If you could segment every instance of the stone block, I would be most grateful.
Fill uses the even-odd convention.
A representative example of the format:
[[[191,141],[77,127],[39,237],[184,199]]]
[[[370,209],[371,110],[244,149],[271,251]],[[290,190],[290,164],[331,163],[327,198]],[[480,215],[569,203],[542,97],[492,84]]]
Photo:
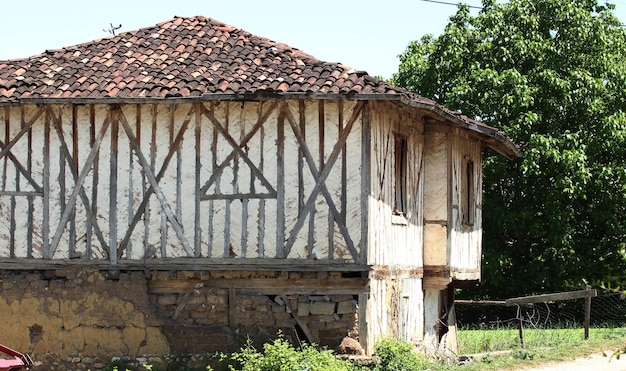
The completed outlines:
[[[336,302],[350,301],[355,299],[354,298],[353,295],[334,295],[331,297],[331,301]]]
[[[349,300],[351,301],[344,301],[337,303],[337,307],[336,312],[338,314],[344,314],[355,313],[357,308],[357,303],[353,300]]]
[[[314,302],[310,304],[310,314],[313,315],[330,315],[332,316],[335,312],[335,303],[331,302],[322,301],[320,302]]]
[[[163,295],[158,297],[157,302],[160,305],[164,305],[164,306],[168,305],[172,305],[176,304],[177,296],[175,295]]]
[[[297,312],[297,316],[300,317],[308,316],[310,313],[310,305],[307,301],[306,303],[298,303]]]

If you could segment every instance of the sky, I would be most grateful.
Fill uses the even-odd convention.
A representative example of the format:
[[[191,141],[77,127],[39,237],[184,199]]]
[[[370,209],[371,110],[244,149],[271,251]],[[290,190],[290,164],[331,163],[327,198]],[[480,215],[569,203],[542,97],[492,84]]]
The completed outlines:
[[[205,16],[301,50],[327,62],[338,62],[373,75],[388,78],[397,71],[399,56],[412,40],[417,40],[426,34],[441,35],[449,18],[456,10],[456,6],[421,0],[216,0],[108,0],[100,1],[76,0],[32,0],[28,1],[3,0],[1,5],[2,21],[0,25],[0,60],[29,57],[51,49],[57,49],[109,36],[110,25],[122,25],[118,33],[149,27],[177,16]],[[615,15],[626,24],[626,0],[612,0],[616,5]],[[466,4],[477,7],[481,5],[481,0],[463,0]],[[459,0],[444,0],[455,4]]]

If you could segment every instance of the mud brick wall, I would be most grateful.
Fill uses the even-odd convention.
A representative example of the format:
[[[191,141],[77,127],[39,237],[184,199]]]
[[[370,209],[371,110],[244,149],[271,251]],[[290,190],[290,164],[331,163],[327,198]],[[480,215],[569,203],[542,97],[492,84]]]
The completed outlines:
[[[122,273],[114,280],[108,279],[104,273],[72,270],[58,270],[41,272],[0,273],[0,315],[3,319],[0,323],[0,342],[19,351],[31,354],[35,359],[47,353],[66,355],[88,354],[93,355],[164,353],[169,351],[167,340],[161,330],[161,323],[149,302],[146,280],[142,272]]]
[[[307,273],[229,271],[225,272],[186,271],[112,272],[72,269],[58,269],[32,272],[0,272],[0,343],[29,354],[35,359],[50,359],[52,354],[61,357],[85,357],[138,356],[155,354],[194,353],[237,350],[249,337],[258,345],[276,337],[279,331],[288,339],[295,341],[309,341],[335,349],[346,335],[358,339],[357,322],[357,295],[319,295],[320,288],[311,287],[314,294],[306,294],[307,289],[297,294],[274,291],[273,283],[280,281],[282,285],[304,277]],[[240,287],[241,283],[260,279],[269,286],[257,291]],[[165,282],[174,286],[167,292],[155,292],[150,288]],[[341,282],[340,274],[331,274],[319,279]],[[329,283],[312,278],[313,286],[318,282]],[[317,273],[308,273],[309,279]]]

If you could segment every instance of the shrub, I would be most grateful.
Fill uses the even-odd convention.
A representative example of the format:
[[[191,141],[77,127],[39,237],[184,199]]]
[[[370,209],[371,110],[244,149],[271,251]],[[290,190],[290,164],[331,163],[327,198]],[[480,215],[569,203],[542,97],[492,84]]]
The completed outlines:
[[[379,340],[375,345],[375,354],[379,359],[372,371],[416,371],[425,369],[430,365],[425,357],[415,352],[411,343],[388,338]]]
[[[258,351],[253,347],[252,343],[249,339],[245,346],[238,351],[229,355],[222,355],[221,359],[222,363],[229,363],[228,369],[231,371],[354,371],[358,369],[356,366],[349,362],[337,358],[331,350],[318,350],[312,345],[303,344],[300,350],[295,349],[285,338],[280,337],[271,342],[264,344],[262,353]]]

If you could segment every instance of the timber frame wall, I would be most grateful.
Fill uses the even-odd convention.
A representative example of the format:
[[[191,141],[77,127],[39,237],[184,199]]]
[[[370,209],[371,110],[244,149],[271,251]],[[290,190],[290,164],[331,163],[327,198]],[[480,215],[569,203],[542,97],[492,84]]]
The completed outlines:
[[[67,265],[127,268],[153,266],[164,268],[209,269],[236,261],[239,269],[245,264],[268,269],[287,265],[289,270],[366,270],[368,172],[361,170],[369,155],[367,102],[340,100],[267,100],[263,101],[209,102],[161,104],[66,104],[28,105],[0,107],[0,207],[3,216],[0,220],[0,255],[3,268],[19,267],[46,268],[61,260]]]

